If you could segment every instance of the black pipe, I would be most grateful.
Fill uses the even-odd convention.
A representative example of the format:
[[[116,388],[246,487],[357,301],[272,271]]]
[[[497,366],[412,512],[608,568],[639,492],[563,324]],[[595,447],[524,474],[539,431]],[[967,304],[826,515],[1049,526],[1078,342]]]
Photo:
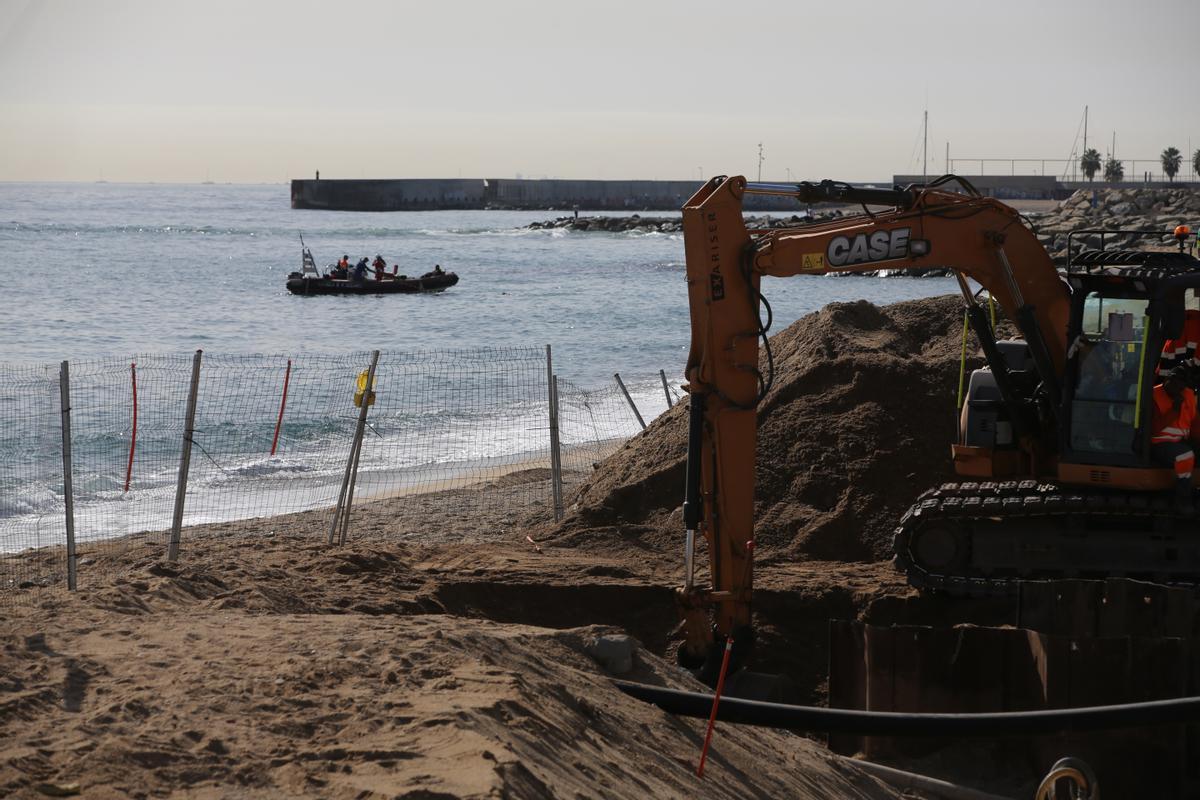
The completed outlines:
[[[1119,705],[1019,712],[948,714],[884,712],[797,706],[722,697],[716,719],[723,721],[806,732],[821,732],[879,736],[953,737],[958,736],[996,736],[1137,727],[1152,724],[1200,723],[1200,696]],[[699,718],[709,718],[714,696],[614,680],[616,687],[633,697],[656,705],[668,713]]]
[[[686,466],[685,497],[683,506],[684,529],[693,531],[698,529],[701,517],[700,479],[701,453],[705,408],[705,396],[698,392],[692,392],[689,396],[689,428],[688,453]]]

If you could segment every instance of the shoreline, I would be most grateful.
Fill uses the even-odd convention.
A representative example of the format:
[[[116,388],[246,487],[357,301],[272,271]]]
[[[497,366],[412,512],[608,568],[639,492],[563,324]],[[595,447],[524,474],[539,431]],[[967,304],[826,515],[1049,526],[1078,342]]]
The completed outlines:
[[[438,481],[436,486],[421,485],[362,492],[364,485],[358,484],[352,505],[348,540],[395,538],[432,544],[470,536],[469,527],[499,521],[504,528],[512,524],[545,521],[553,516],[548,485],[543,493],[538,485],[549,483],[551,475],[547,456],[530,456],[499,466],[477,466],[459,475]],[[335,503],[310,509],[187,524],[181,528],[181,559],[185,560],[188,539],[250,538],[292,534],[325,541]],[[0,606],[4,606],[4,593],[53,588],[66,585],[66,545],[62,542],[0,552]],[[170,533],[169,527],[157,527],[77,541],[77,562],[81,586],[89,565],[125,552],[147,542],[158,541],[165,547]],[[602,460],[618,450],[626,439],[608,439],[598,446],[564,446],[563,462],[592,450]],[[564,504],[592,471],[577,464],[564,467]],[[441,523],[439,530],[413,531],[415,517],[432,513]],[[495,535],[483,535],[479,538],[493,540]]]

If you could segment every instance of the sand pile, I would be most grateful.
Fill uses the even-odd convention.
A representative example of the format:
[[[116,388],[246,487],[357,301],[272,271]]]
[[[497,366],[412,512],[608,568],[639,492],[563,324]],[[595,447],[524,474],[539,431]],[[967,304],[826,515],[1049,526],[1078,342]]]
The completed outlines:
[[[476,554],[375,544],[333,548],[259,536],[243,542],[194,539],[178,568],[161,565],[148,548],[129,551],[124,576],[99,580],[76,596],[46,592],[7,612],[0,634],[0,796],[33,797],[78,786],[84,797],[151,797],[178,793],[196,797],[307,796],[335,798],[550,797],[889,797],[896,796],[803,737],[772,731],[721,726],[703,784],[692,774],[704,730],[700,721],[678,719],[621,695],[594,654],[597,637],[620,632],[600,625],[557,630],[432,611],[443,583],[470,580],[472,558],[500,574],[508,563],[519,572],[526,553],[481,544]],[[697,684],[633,642],[631,679],[697,690]],[[529,563],[567,578],[594,558],[568,564],[569,554],[529,554]]]
[[[956,435],[955,411],[962,329],[961,298],[944,297],[877,307],[865,301],[833,304],[801,319],[772,338],[776,369],[775,386],[759,408],[756,529],[762,557],[868,560],[889,557],[892,528],[922,490],[954,477],[948,450]],[[576,513],[561,529],[563,538],[581,545],[606,526],[662,544],[680,539],[687,424],[686,404],[679,404],[606,461],[578,494]],[[973,336],[969,341],[968,370],[980,364]]]

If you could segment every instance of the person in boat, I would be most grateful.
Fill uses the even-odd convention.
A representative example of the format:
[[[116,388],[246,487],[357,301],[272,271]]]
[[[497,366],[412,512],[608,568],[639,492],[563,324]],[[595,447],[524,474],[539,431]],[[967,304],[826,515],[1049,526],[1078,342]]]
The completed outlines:
[[[435,265],[435,267],[433,273],[435,275],[443,275],[444,273],[440,266],[441,265]]]
[[[382,281],[385,277],[386,263],[378,253],[372,264],[374,272],[374,279],[377,281]]]
[[[365,280],[366,274],[368,270],[368,259],[364,256],[356,265],[353,272],[353,282],[357,284],[362,284]]]
[[[344,255],[337,263],[335,270],[331,273],[330,278],[337,279],[345,280],[348,276],[349,264],[348,255]]]

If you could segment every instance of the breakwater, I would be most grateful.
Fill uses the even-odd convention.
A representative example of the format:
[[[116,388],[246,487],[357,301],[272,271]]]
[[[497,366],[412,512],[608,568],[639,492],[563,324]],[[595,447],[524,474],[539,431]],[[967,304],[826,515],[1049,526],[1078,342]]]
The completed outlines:
[[[701,181],[513,179],[503,178],[412,179],[292,179],[291,184],[291,207],[297,209],[364,211],[475,210],[543,210],[676,211],[701,187]],[[1053,176],[1016,176],[965,176],[982,194],[1003,199],[1065,199],[1078,189],[1129,188],[1178,188],[1189,184],[1146,184],[1130,182],[1119,184],[1063,182]],[[790,197],[746,195],[744,209],[754,211],[796,212],[800,206]],[[882,186],[920,184],[927,178],[917,175],[894,175],[891,181],[860,185]],[[945,187],[955,191],[958,185],[951,183]]]
[[[586,180],[476,178],[466,179],[293,179],[291,183],[291,207],[297,209],[364,211],[405,211],[459,209],[518,210],[569,210],[576,208],[591,210],[678,210],[702,185],[698,180],[676,181],[632,180]],[[798,204],[790,198],[766,196],[748,196],[745,207],[754,210],[796,210]]]

